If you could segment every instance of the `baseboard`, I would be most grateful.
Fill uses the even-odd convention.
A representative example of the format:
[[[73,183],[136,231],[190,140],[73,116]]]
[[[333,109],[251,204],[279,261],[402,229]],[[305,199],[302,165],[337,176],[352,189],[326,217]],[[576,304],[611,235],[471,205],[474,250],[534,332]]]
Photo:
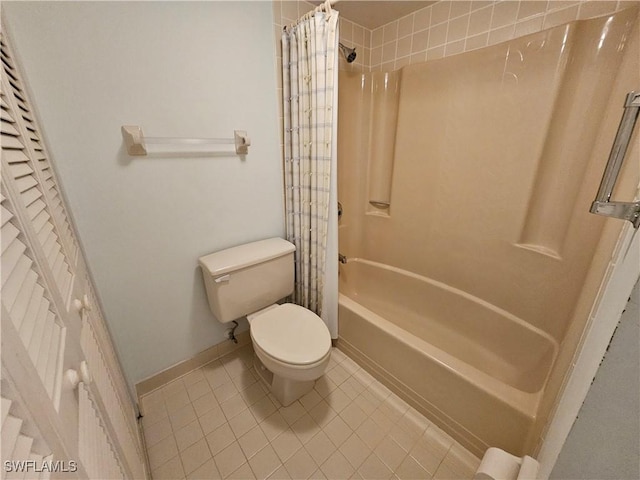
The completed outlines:
[[[178,363],[160,372],[141,381],[135,385],[136,393],[139,398],[184,375],[210,362],[220,358],[242,347],[251,343],[249,330],[236,334],[237,344],[229,340],[217,344],[197,354],[193,357]],[[143,405],[140,405],[141,410]]]

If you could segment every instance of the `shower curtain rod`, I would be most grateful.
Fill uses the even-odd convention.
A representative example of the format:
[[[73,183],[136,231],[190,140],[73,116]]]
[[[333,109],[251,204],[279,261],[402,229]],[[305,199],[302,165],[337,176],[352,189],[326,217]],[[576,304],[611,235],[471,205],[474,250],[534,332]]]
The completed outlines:
[[[286,30],[297,26],[301,22],[308,19],[316,13],[321,12],[331,12],[334,5],[341,0],[327,0],[315,8],[305,14],[295,22],[287,26],[283,26],[283,30],[288,31]]]

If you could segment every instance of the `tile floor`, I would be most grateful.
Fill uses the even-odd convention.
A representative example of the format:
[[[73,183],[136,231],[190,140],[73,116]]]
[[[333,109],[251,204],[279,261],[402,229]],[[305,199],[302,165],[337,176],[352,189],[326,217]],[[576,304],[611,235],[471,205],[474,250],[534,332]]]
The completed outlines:
[[[144,433],[154,479],[421,479],[471,479],[480,460],[382,385],[339,350],[334,349],[327,374],[316,382],[315,389],[288,407],[282,407],[259,380],[253,366],[253,350],[247,346],[188,374],[142,397]]]

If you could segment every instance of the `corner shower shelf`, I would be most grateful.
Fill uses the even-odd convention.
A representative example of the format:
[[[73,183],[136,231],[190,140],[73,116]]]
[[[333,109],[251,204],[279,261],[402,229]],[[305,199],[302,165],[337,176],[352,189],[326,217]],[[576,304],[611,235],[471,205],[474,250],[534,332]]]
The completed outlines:
[[[203,154],[210,153],[219,155],[231,154],[244,155],[248,154],[248,148],[251,143],[246,131],[234,130],[234,138],[186,138],[164,137],[144,137],[141,127],[132,125],[122,125],[121,130],[128,154],[132,156],[145,156],[152,153],[159,153],[163,154],[172,153]],[[234,145],[236,150],[225,150],[218,147],[220,145]]]

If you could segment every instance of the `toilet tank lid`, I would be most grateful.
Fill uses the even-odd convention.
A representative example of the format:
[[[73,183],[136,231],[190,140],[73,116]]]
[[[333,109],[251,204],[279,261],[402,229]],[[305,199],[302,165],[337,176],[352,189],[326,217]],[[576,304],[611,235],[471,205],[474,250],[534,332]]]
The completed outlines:
[[[199,264],[213,276],[217,276],[225,274],[260,263],[289,254],[295,251],[295,245],[281,238],[276,237],[241,245],[216,252],[210,254],[199,258]]]

